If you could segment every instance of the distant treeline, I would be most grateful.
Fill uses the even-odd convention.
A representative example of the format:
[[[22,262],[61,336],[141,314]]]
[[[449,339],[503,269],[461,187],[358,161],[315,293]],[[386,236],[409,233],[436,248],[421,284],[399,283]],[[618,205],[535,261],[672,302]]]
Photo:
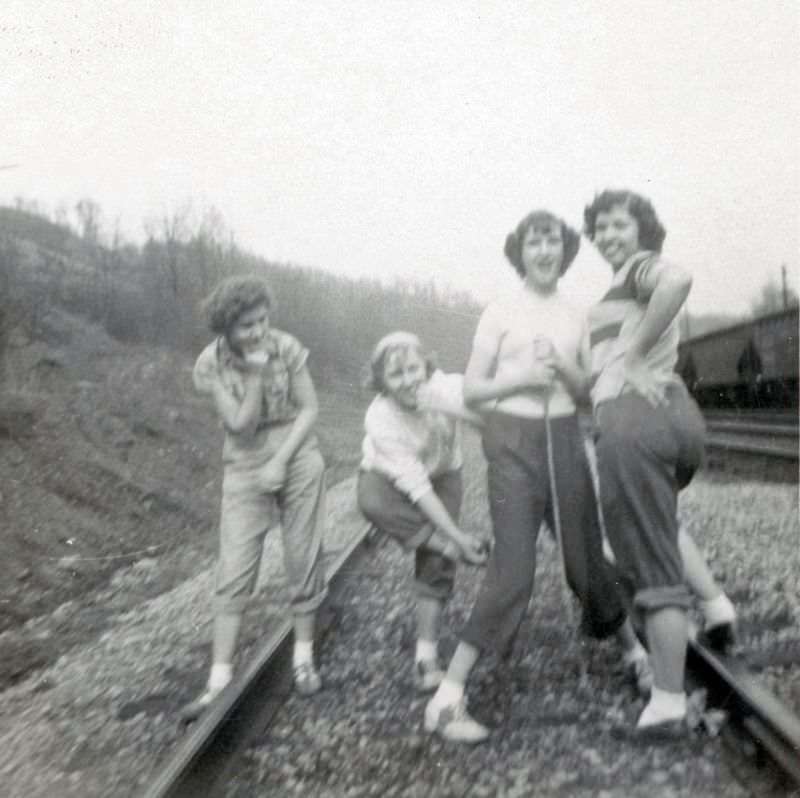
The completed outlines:
[[[261,274],[270,282],[278,302],[273,324],[298,336],[311,351],[310,365],[319,381],[356,381],[376,339],[390,330],[401,328],[417,331],[445,368],[464,369],[480,306],[466,293],[438,289],[431,283],[396,281],[388,286],[377,280],[355,280],[292,264],[275,264],[239,249],[218,215],[212,212],[193,225],[187,212],[146,224],[147,239],[141,247],[125,242],[119,233],[102,237],[99,224],[100,209],[89,200],[78,202],[78,231],[23,208],[0,207],[0,357],[9,346],[39,339],[46,327],[47,314],[59,308],[103,326],[112,337],[124,342],[150,344],[196,352],[211,338],[200,312],[201,301],[224,276],[247,272]]]

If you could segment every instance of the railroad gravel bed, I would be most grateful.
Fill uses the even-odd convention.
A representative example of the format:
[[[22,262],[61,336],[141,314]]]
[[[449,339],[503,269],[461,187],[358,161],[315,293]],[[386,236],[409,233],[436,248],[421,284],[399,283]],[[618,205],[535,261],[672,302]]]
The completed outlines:
[[[411,692],[409,667],[414,640],[409,557],[390,544],[378,547],[368,568],[337,606],[337,624],[319,649],[326,690],[305,702],[292,697],[261,744],[253,748],[229,795],[371,795],[638,796],[780,796],[789,794],[728,753],[718,738],[700,737],[689,745],[643,751],[610,736],[611,727],[634,720],[641,705],[625,682],[614,643],[582,645],[569,629],[552,542],[544,535],[532,608],[511,661],[495,669],[492,661],[481,663],[470,686],[471,708],[496,730],[491,743],[473,751],[426,740],[418,734],[424,701]],[[10,798],[124,796],[137,794],[158,762],[183,733],[176,719],[177,709],[203,686],[209,659],[211,562],[207,560],[196,576],[155,599],[124,606],[124,596],[151,578],[163,564],[153,556],[119,572],[107,589],[26,625],[31,638],[57,633],[58,617],[113,608],[112,629],[0,693],[0,794]],[[722,481],[699,477],[680,502],[682,515],[740,609],[743,633],[741,655],[757,659],[757,653],[793,645],[800,620],[797,486]],[[266,549],[263,589],[246,614],[242,656],[269,633],[285,607],[277,535],[270,536]],[[333,553],[363,527],[354,506],[352,479],[330,490],[328,548]],[[481,575],[478,570],[464,566],[446,616],[441,651],[448,657]],[[487,531],[481,462],[471,442],[463,525],[473,531]],[[797,709],[800,684],[797,664],[758,668],[772,689]],[[248,794],[245,779],[259,783],[258,791]],[[699,712],[703,696],[693,696]]]
[[[179,709],[201,690],[207,676],[210,651],[213,562],[207,559],[196,575],[165,594],[115,613],[112,628],[91,643],[68,653],[47,668],[31,672],[26,679],[0,693],[0,797],[5,798],[103,798],[136,795],[158,762],[185,733],[177,719]],[[278,533],[267,535],[259,580],[260,590],[247,611],[242,632],[240,661],[274,630],[285,615],[286,595]],[[364,526],[353,505],[354,483],[349,479],[329,491],[326,551],[328,562],[358,534]],[[92,611],[94,607],[119,606],[127,589],[135,594],[159,566],[158,560],[149,558],[118,572],[110,584],[85,607],[65,604],[54,616],[70,616]],[[51,616],[27,623],[31,638],[49,636],[58,619]]]
[[[326,688],[312,699],[290,698],[260,742],[249,749],[225,798],[265,794],[287,796],[403,796],[409,798],[443,796],[602,796],[606,798],[673,796],[775,796],[788,794],[784,787],[727,752],[720,738],[703,733],[679,743],[644,749],[614,737],[614,731],[633,722],[642,705],[625,678],[614,642],[586,643],[577,639],[566,622],[570,610],[563,602],[555,546],[543,535],[539,548],[538,582],[528,617],[509,663],[488,658],[478,666],[469,687],[471,712],[495,731],[489,743],[473,748],[449,744],[421,732],[425,698],[413,693],[409,666],[413,655],[414,629],[410,558],[389,541],[378,550],[365,572],[355,575],[337,611],[336,635],[328,638],[322,651]],[[479,569],[462,567],[456,598],[446,613],[442,652],[449,655],[480,580]],[[707,516],[696,506],[731,493],[728,487],[703,485],[686,509],[700,522]],[[695,693],[690,700],[696,717],[704,714],[703,694]],[[740,574],[732,558],[730,586],[738,590]]]

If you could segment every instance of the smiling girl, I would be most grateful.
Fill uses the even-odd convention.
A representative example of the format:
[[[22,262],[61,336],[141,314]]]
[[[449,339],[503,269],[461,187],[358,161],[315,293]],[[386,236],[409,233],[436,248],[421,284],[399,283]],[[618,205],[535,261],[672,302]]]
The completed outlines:
[[[459,527],[458,518],[462,493],[461,467],[463,461],[460,442],[459,418],[476,423],[479,419],[462,405],[462,376],[436,370],[416,334],[397,330],[381,339],[376,346],[370,362],[369,386],[378,393],[365,415],[365,435],[357,488],[358,503],[363,516],[414,554],[417,627],[418,638],[415,653],[413,684],[420,693],[435,689],[442,678],[437,649],[440,615],[453,591],[457,560],[479,565],[487,559],[482,542]]]
[[[679,490],[687,485],[703,460],[705,439],[704,422],[698,408],[674,370],[679,339],[678,315],[689,293],[693,279],[688,272],[660,255],[666,232],[649,200],[629,190],[607,190],[597,195],[584,211],[585,231],[615,272],[609,291],[589,313],[596,440],[603,510],[609,537],[620,569],[633,589],[633,606],[641,613],[652,658],[654,684],[650,699],[637,721],[634,734],[641,739],[686,734],[686,703],[684,671],[688,632],[687,611],[691,600],[686,578],[698,585],[692,575],[703,558],[681,545],[677,512]],[[721,606],[723,620],[732,619],[732,607]],[[712,603],[725,605],[726,597],[718,595]]]
[[[480,655],[488,649],[503,657],[510,650],[531,598],[536,566],[536,541],[543,520],[558,534],[567,581],[583,607],[582,632],[600,639],[616,632],[642,691],[649,689],[647,654],[634,635],[614,581],[613,571],[602,555],[602,539],[590,472],[575,405],[588,391],[588,340],[583,314],[558,291],[558,283],[579,249],[579,235],[549,211],[536,211],[523,218],[506,240],[504,253],[522,281],[511,298],[490,304],[480,318],[464,380],[464,398],[468,406],[491,402],[492,411],[485,415],[483,438],[494,545],[481,589],[441,685],[425,709],[425,727],[449,740],[472,743],[485,739],[490,732],[466,712],[465,683]]]
[[[324,520],[325,468],[313,431],[318,411],[315,389],[307,367],[308,351],[296,338],[269,325],[274,303],[266,281],[254,276],[238,276],[222,281],[204,303],[210,329],[219,336],[200,353],[192,373],[197,390],[212,397],[225,433],[222,453],[223,473],[219,552],[216,576],[212,666],[206,691],[182,712],[187,721],[197,716],[232,679],[234,653],[244,610],[257,578],[264,537],[269,528],[281,524],[284,565],[290,590],[295,639],[293,660],[295,688],[303,696],[319,691],[322,682],[313,662],[314,615],[327,592],[321,563]]]

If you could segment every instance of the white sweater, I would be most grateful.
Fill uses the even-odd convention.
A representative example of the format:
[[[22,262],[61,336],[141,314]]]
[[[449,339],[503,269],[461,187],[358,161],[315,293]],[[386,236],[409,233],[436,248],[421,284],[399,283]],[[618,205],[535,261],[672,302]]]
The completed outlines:
[[[435,371],[418,393],[419,407],[414,410],[405,409],[387,395],[378,395],[370,405],[365,416],[365,436],[362,446],[361,469],[380,473],[390,479],[397,488],[415,502],[432,488],[431,479],[449,471],[461,468],[463,461],[460,439],[460,419],[479,424],[479,418],[464,407],[462,396],[463,376]]]

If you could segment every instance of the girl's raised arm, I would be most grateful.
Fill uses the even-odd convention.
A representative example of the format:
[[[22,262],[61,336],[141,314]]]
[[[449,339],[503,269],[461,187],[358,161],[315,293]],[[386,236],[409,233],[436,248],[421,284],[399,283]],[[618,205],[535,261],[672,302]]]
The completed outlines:
[[[211,391],[216,408],[226,429],[231,433],[240,434],[247,432],[254,432],[259,421],[263,396],[263,387],[259,368],[255,368],[244,373],[243,378],[244,395],[241,401],[224,385],[222,379],[217,376],[211,383]]]

